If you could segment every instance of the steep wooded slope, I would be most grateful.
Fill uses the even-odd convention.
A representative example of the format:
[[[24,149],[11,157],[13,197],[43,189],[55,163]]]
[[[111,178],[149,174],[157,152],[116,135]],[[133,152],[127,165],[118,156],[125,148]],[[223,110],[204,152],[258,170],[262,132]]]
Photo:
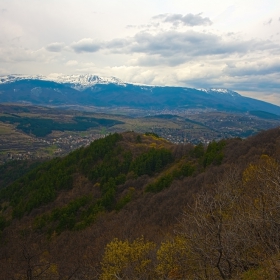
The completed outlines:
[[[96,140],[89,147],[80,149],[63,158],[59,158],[43,163],[10,185],[4,186],[0,189],[1,206],[0,227],[2,231],[1,258],[2,279],[12,279],[30,272],[40,275],[41,279],[60,279],[74,277],[81,279],[97,279],[101,277],[100,262],[106,244],[116,238],[123,240],[132,240],[142,236],[158,245],[168,234],[172,234],[175,225],[182,214],[184,208],[196,200],[195,195],[207,190],[211,192],[216,188],[217,182],[226,176],[233,168],[240,175],[249,163],[257,162],[263,153],[278,160],[279,150],[280,132],[278,128],[244,140],[236,139],[210,143],[207,148],[202,145],[175,145],[152,134],[142,135],[131,132],[111,135],[103,139]]]

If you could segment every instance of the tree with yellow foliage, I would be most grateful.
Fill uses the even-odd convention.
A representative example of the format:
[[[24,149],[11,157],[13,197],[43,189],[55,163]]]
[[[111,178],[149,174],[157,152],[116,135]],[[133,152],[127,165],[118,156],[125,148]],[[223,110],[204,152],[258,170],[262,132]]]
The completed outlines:
[[[189,262],[187,246],[187,240],[181,236],[177,236],[173,239],[162,242],[160,247],[157,252],[157,259],[158,263],[156,269],[157,274],[160,279],[186,279],[191,274],[189,270],[190,265]]]
[[[149,279],[150,276],[154,269],[152,269],[152,255],[155,248],[155,244],[151,242],[147,241],[142,237],[136,239],[132,242],[125,240],[123,241],[116,238],[107,244],[103,258],[101,263],[102,269],[101,280],[126,279],[132,280],[135,279]]]
[[[259,244],[263,251],[263,254],[269,255],[277,253],[278,255],[280,252],[280,165],[276,160],[264,154],[257,162],[248,166],[243,173],[243,180],[244,188],[246,191],[247,210],[250,215],[248,215],[248,221],[250,224],[251,232],[258,240]]]

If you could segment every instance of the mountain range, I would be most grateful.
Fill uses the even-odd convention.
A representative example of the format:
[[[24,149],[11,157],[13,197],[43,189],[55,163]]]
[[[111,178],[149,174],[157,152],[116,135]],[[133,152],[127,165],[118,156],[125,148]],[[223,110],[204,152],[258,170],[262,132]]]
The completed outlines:
[[[280,107],[266,102],[243,96],[236,92],[228,89],[199,89],[183,87],[167,86],[154,86],[126,83],[115,77],[104,78],[96,75],[58,75],[50,77],[40,76],[16,75],[0,76],[0,103],[24,103],[38,105],[57,106],[74,105],[104,107],[124,107],[142,109],[207,109],[232,112],[244,112],[257,110],[280,115]]]

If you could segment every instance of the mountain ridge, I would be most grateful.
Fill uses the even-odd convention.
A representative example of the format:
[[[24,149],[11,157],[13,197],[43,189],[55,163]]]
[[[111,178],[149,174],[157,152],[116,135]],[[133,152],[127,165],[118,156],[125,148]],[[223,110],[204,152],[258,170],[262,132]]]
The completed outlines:
[[[49,76],[37,75],[28,75],[14,74],[10,74],[12,75],[0,76],[0,84],[11,83],[16,81],[25,80],[38,80],[55,82],[63,84],[69,84],[73,86],[73,88],[80,90],[83,90],[94,85],[99,84],[109,84],[111,83],[121,85],[125,85],[126,83],[115,77],[103,77],[96,75],[89,74],[81,75],[53,75]]]
[[[199,89],[175,86],[154,86],[126,83],[117,78],[113,77],[105,78],[94,75],[86,74],[88,75],[57,75],[52,78],[43,76],[14,75],[0,76],[0,102],[5,103],[27,103],[31,104],[53,106],[77,105],[103,107],[107,108],[112,107],[121,107],[162,110],[163,109],[179,109],[183,110],[192,109],[208,109],[220,111],[230,111],[245,112],[258,110],[280,115],[280,107],[266,102],[243,96],[236,92],[228,89]]]
[[[55,82],[63,84],[70,84],[74,88],[82,91],[92,86],[99,84],[113,84],[126,86],[127,85],[131,85],[138,86],[142,87],[142,89],[146,87],[150,88],[157,87],[178,87],[176,86],[170,86],[152,85],[137,83],[132,83],[124,82],[120,79],[116,77],[112,76],[108,77],[96,75],[89,74],[73,75],[52,75],[48,76],[38,75],[32,75],[10,74],[12,75],[0,76],[0,84],[9,83],[21,80],[38,80]],[[235,95],[241,95],[236,92],[225,88],[207,88],[209,89],[201,88],[191,88],[196,90],[201,91],[208,93],[214,92]],[[179,87],[184,88],[189,89],[186,87]]]

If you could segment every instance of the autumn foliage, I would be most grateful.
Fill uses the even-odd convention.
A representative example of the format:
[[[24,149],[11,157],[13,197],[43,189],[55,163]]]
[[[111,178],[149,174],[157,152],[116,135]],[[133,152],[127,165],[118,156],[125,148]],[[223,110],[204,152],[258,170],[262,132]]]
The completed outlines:
[[[279,258],[280,242],[280,171],[280,165],[272,158],[264,155],[255,163],[250,165],[241,173],[236,169],[229,171],[223,179],[217,182],[215,190],[196,195],[194,204],[186,207],[178,225],[174,229],[175,235],[160,243],[157,250],[154,246],[146,247],[142,243],[142,250],[149,248],[151,258],[145,261],[151,265],[151,270],[143,272],[141,278],[135,274],[129,276],[125,274],[119,278],[111,276],[105,279],[278,279],[280,264]],[[129,244],[127,240],[122,242],[115,240],[106,247],[104,261],[108,258],[108,249],[112,259],[120,259],[121,252],[112,250],[112,245],[121,248],[118,244]],[[125,267],[130,267],[133,258],[126,258]],[[108,267],[102,263],[103,274],[109,271]],[[111,262],[111,272],[113,266],[118,265]],[[132,252],[137,254],[138,248]],[[152,251],[157,255],[153,258]],[[146,278],[142,277],[145,273]]]
[[[279,158],[280,130],[274,129],[245,140],[237,139],[224,140],[206,145],[175,145],[152,134],[142,135],[131,132],[110,135],[74,152],[63,158],[59,158],[43,163],[36,163],[33,168],[27,168],[20,177],[2,181],[8,184],[0,187],[0,279],[113,279],[241,279],[245,280],[262,279],[280,279],[280,167]],[[16,171],[16,164],[3,170]]]

